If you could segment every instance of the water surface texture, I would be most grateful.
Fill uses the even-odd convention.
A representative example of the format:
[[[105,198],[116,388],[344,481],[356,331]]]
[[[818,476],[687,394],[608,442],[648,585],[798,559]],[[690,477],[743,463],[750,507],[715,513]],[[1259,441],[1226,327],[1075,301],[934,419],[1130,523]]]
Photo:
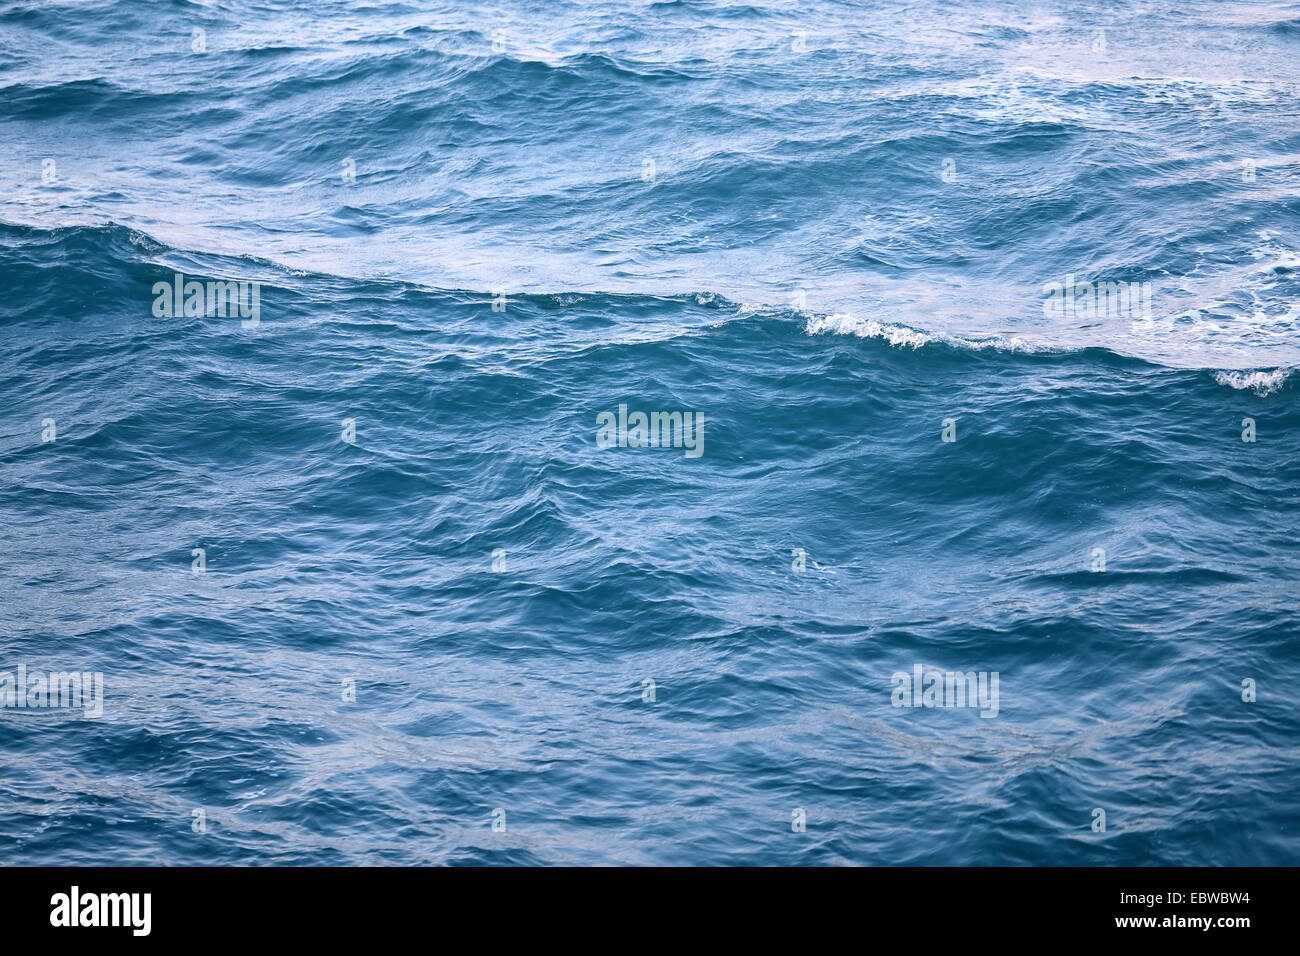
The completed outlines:
[[[0,704],[0,864],[1300,864],[1300,616],[1300,294],[1300,3],[618,2],[393,3],[223,0],[0,1]],[[102,709],[38,706],[15,674],[102,674]],[[636,413],[684,413],[672,447],[637,447]],[[929,674],[966,674],[987,693],[960,702]],[[233,281],[245,311],[212,308],[208,291]]]

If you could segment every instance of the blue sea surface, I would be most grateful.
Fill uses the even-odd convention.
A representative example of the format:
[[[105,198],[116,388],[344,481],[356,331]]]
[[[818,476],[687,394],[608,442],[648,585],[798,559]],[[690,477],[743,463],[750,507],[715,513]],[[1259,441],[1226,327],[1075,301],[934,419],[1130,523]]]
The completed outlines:
[[[429,3],[308,0],[3,0],[0,25],[0,864],[437,864],[1300,865],[1300,222],[1300,2],[565,1]],[[102,710],[19,705],[18,669],[102,674]],[[997,695],[956,701],[944,674],[979,676]],[[240,282],[240,311],[213,309],[206,294],[215,282]],[[672,441],[638,448],[637,412],[671,429]]]

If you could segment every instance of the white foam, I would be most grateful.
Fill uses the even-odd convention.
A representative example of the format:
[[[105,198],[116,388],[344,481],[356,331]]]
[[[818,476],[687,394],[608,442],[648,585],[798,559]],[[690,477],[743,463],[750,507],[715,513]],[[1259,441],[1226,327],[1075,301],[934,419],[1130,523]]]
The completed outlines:
[[[872,319],[857,318],[847,313],[836,313],[828,315],[808,317],[806,328],[808,334],[826,333],[855,335],[864,338],[879,338],[896,347],[906,347],[916,349],[933,342],[969,349],[996,349],[1004,351],[1023,352],[1050,351],[1047,346],[1033,343],[1019,337],[993,336],[982,338],[967,338],[935,332],[927,332],[899,324],[882,323]]]
[[[1252,390],[1261,395],[1267,395],[1276,390],[1284,383],[1294,369],[1282,367],[1272,370],[1238,371],[1227,370],[1217,372],[1214,377],[1219,384],[1242,390]]]

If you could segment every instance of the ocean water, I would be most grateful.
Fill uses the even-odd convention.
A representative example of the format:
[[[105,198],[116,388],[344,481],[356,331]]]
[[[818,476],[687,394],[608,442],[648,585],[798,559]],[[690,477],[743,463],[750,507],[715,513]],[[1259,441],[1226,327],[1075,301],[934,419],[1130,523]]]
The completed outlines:
[[[1300,615],[1300,391],[1300,4],[1223,2],[470,2],[8,0],[0,4],[0,716],[0,864],[1300,864]],[[103,680],[96,705],[41,707],[29,675],[73,671]],[[684,413],[657,445],[637,448],[637,413]],[[206,297],[215,282],[238,282],[239,312]]]

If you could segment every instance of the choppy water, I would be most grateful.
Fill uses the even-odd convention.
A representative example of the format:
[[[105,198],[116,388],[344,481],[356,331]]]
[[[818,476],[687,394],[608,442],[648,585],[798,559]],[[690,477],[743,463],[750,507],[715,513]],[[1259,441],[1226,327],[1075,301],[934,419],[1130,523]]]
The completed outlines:
[[[32,2],[0,3],[0,670],[103,672],[103,712],[0,709],[0,863],[1300,863],[1297,615],[1300,393],[1300,4],[1178,3],[632,3]],[[895,707],[895,675],[914,669],[998,673],[998,709]],[[619,408],[694,414],[697,449],[605,447],[597,423]],[[157,307],[176,276],[259,283],[257,321]],[[1048,313],[1049,285],[1137,282],[1150,311]]]

